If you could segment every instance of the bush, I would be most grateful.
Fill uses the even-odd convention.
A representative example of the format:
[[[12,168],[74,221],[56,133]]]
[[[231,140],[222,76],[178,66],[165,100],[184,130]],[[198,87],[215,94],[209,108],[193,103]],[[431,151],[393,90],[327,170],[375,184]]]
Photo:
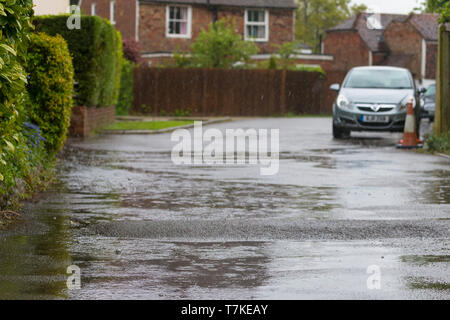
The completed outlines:
[[[82,105],[90,107],[102,107],[116,105],[119,96],[122,58],[122,44],[120,35],[112,25],[106,20],[96,16],[81,16],[81,29],[68,30],[66,23],[69,15],[59,15],[55,16],[43,16],[35,17],[34,22],[37,31],[46,33],[53,36],[59,34],[67,41],[69,50],[72,56],[75,73],[75,81],[78,83],[75,101],[77,105]]]
[[[278,68],[276,58],[272,55],[269,60],[268,63],[268,64],[267,68],[271,70],[276,70]]]
[[[132,63],[138,64],[142,62],[142,60],[139,43],[134,39],[124,39],[123,42],[123,50],[124,58],[129,61],[134,62]]]
[[[235,32],[236,28],[235,23],[227,19],[222,19],[210,25],[208,30],[203,30],[191,47],[192,51],[192,65],[196,67],[215,68],[221,68],[228,69],[238,62],[247,63],[250,59],[251,55],[257,54],[259,50],[257,46],[253,43],[248,41],[244,41],[241,36]]]
[[[25,85],[27,81],[23,65],[26,51],[25,40],[30,31],[29,24],[33,12],[31,0],[17,0],[13,1],[2,1],[0,4],[0,24],[1,28],[0,35],[0,195],[6,195],[16,183],[16,178],[22,177],[24,168],[26,161],[23,150],[25,145],[25,138],[22,133],[23,108],[25,96]],[[3,205],[4,201],[0,198],[0,210]]]
[[[128,115],[132,104],[134,99],[133,91],[134,81],[134,72],[135,64],[125,59],[124,59],[123,63],[121,80],[119,100],[116,109],[116,113],[119,115]]]
[[[440,137],[438,137],[434,135],[427,135],[425,141],[425,149],[428,151],[433,153],[436,152],[448,154],[450,155],[450,131],[448,132],[443,134],[442,133]]]
[[[29,74],[29,83],[27,87],[29,95],[29,101],[27,110],[28,114],[28,121],[38,126],[42,132],[43,137],[46,139],[46,148],[49,154],[54,154],[62,149],[64,144],[68,127],[70,123],[71,110],[73,103],[72,99],[73,85],[73,71],[72,60],[65,40],[60,36],[52,37],[42,33],[31,35],[26,69]]]

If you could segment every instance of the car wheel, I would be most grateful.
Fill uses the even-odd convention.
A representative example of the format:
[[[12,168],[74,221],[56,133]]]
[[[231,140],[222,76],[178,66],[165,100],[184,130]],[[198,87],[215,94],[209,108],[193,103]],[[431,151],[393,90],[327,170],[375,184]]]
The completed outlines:
[[[348,130],[338,128],[337,126],[333,124],[333,137],[336,139],[342,139],[349,138],[350,136],[350,131]]]

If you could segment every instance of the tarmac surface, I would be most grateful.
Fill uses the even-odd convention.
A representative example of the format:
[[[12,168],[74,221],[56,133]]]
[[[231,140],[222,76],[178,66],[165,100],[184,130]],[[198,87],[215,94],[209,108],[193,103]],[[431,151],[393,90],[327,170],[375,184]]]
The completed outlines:
[[[330,118],[274,118],[270,119],[249,119],[212,125],[203,129],[280,129],[280,158],[278,175],[262,176],[258,165],[220,166],[198,166],[176,165],[171,161],[172,142],[170,133],[158,135],[105,135],[83,141],[71,140],[65,149],[55,185],[23,208],[23,221],[7,231],[0,231],[0,299],[344,299],[450,299],[450,159],[394,148],[402,134],[380,133],[353,133],[349,140],[332,140]],[[81,269],[81,290],[68,290],[66,269],[72,264]],[[423,131],[429,130],[429,123],[424,122]]]

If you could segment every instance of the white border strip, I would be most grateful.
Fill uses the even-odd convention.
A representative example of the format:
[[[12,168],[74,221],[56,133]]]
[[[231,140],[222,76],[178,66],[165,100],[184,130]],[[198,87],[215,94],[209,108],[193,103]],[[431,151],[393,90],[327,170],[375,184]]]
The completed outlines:
[[[327,61],[334,61],[334,57],[331,55],[311,55],[299,54],[297,55],[292,55],[293,60],[294,59],[310,60]],[[148,58],[146,59],[157,58],[173,58],[175,54],[171,53],[144,53],[143,55],[142,53],[142,58]],[[252,61],[253,60],[267,60],[271,58],[272,56],[279,57],[279,55],[275,54],[274,55],[270,54],[258,54],[260,55],[255,55],[251,56]],[[188,54],[186,54],[186,56],[191,56]]]

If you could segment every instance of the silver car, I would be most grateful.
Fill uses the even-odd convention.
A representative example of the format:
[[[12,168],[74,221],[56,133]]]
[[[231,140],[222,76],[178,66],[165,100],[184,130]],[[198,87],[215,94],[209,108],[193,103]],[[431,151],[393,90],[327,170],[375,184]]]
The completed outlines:
[[[417,92],[412,75],[409,70],[401,68],[376,66],[378,67],[357,67],[349,71],[341,88],[339,84],[334,84],[329,88],[339,92],[338,96],[333,105],[333,137],[340,138],[348,137],[352,131],[381,131],[400,132],[404,130],[407,106],[410,101],[413,101],[414,108],[419,99],[419,92]],[[416,107],[417,130],[419,128],[420,114],[420,107]]]

